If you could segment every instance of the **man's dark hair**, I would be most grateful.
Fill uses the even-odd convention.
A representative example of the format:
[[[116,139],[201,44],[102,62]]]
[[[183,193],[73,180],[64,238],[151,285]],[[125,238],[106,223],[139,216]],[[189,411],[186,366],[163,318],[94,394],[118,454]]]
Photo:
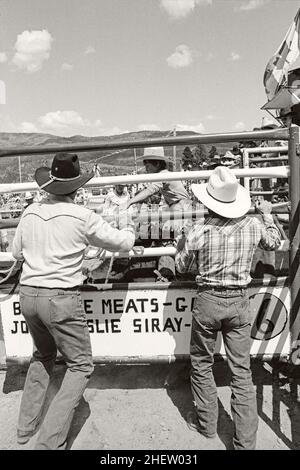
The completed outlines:
[[[152,159],[147,161],[151,162],[158,167],[158,171],[160,171],[164,169],[166,169],[167,165],[165,161],[161,160],[158,160]],[[148,160],[146,158],[144,161],[146,161]]]
[[[158,161],[159,163],[159,169],[160,171],[164,169],[166,169],[167,165],[165,161],[160,160]]]

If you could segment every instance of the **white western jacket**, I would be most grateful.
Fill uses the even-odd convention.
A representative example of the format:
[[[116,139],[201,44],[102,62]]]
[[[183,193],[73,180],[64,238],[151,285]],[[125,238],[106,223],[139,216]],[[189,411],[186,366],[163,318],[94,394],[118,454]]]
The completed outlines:
[[[120,230],[112,227],[99,215],[88,209],[75,204],[72,199],[66,196],[56,196],[50,195],[47,199],[32,204],[24,211],[17,227],[12,246],[12,255],[18,260],[24,260],[20,283],[24,285],[52,288],[68,288],[83,284],[82,266],[85,250],[88,245],[102,247],[110,251],[130,251],[135,243],[134,225],[127,211],[120,219]]]

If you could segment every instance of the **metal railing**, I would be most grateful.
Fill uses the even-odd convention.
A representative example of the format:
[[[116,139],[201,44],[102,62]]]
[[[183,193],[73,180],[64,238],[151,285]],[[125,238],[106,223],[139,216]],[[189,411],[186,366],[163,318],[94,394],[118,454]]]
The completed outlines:
[[[10,147],[0,150],[0,158],[3,157],[23,155],[32,155],[53,154],[59,152],[76,152],[99,151],[105,150],[143,148],[161,146],[181,146],[179,145],[218,143],[254,140],[289,140],[289,132],[287,128],[282,128],[277,130],[257,131],[234,133],[212,134],[185,136],[146,139],[129,141],[123,140],[108,143],[86,144],[77,144],[53,146],[17,147]]]
[[[233,169],[235,175],[239,178],[253,177],[266,178],[278,177],[283,178],[289,178],[290,185],[291,215],[289,228],[290,248],[290,274],[289,278],[291,298],[291,305],[290,324],[292,344],[292,355],[294,363],[298,363],[300,359],[300,317],[299,313],[300,299],[300,270],[299,266],[300,252],[300,160],[297,154],[299,143],[299,128],[292,125],[290,129],[284,128],[274,130],[200,135],[171,137],[142,140],[135,140],[131,142],[121,140],[117,142],[97,144],[81,144],[62,146],[8,148],[0,150],[0,158],[10,156],[52,154],[63,151],[80,152],[132,148],[140,148],[162,146],[175,146],[194,144],[211,144],[230,142],[240,142],[252,140],[285,140],[289,142],[288,147],[282,147],[247,149],[247,152],[255,153],[280,152],[288,151],[288,167],[284,166],[264,168],[240,169]],[[158,174],[146,175],[130,175],[114,177],[93,178],[86,186],[101,186],[123,183],[127,184],[140,182],[161,181],[162,177]],[[212,171],[199,171],[197,172],[176,172],[163,175],[163,181],[172,181],[182,179],[208,179]],[[32,183],[13,184],[14,192],[37,189],[37,185]],[[11,185],[1,185],[0,192],[9,192],[13,190]],[[247,154],[244,164],[248,165]]]

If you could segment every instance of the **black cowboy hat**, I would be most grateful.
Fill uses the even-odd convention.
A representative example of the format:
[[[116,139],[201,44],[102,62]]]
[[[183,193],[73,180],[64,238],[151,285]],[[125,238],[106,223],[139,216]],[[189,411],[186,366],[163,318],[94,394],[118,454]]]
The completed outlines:
[[[40,188],[51,194],[60,195],[64,195],[72,193],[81,187],[94,176],[93,172],[82,174],[80,171],[80,166],[78,157],[76,154],[66,153],[58,153],[54,156],[51,168],[45,167],[41,167],[36,170],[34,176],[36,181]]]

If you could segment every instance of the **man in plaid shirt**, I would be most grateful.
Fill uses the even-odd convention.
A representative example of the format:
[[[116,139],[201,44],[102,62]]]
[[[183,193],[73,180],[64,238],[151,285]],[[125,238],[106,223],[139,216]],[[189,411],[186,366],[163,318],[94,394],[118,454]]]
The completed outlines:
[[[280,233],[273,221],[271,213],[272,204],[266,201],[256,204],[257,212],[262,214],[262,223],[257,218],[245,216],[251,205],[249,192],[239,184],[233,172],[228,168],[219,166],[214,170],[207,184],[193,184],[191,188],[195,196],[208,208],[210,217],[195,224],[189,232],[179,240],[175,259],[177,270],[182,273],[197,269],[196,281],[198,285],[198,292],[193,312],[190,351],[192,369],[191,374],[191,384],[197,418],[196,423],[190,422],[189,426],[208,438],[212,438],[216,436],[218,414],[217,391],[212,372],[214,350],[218,331],[221,331],[231,373],[231,410],[235,429],[233,443],[235,449],[254,449],[256,442],[257,422],[258,424],[256,401],[250,369],[250,334],[249,301],[247,287],[251,280],[250,271],[253,254],[258,246],[266,250],[276,250],[280,245]]]

